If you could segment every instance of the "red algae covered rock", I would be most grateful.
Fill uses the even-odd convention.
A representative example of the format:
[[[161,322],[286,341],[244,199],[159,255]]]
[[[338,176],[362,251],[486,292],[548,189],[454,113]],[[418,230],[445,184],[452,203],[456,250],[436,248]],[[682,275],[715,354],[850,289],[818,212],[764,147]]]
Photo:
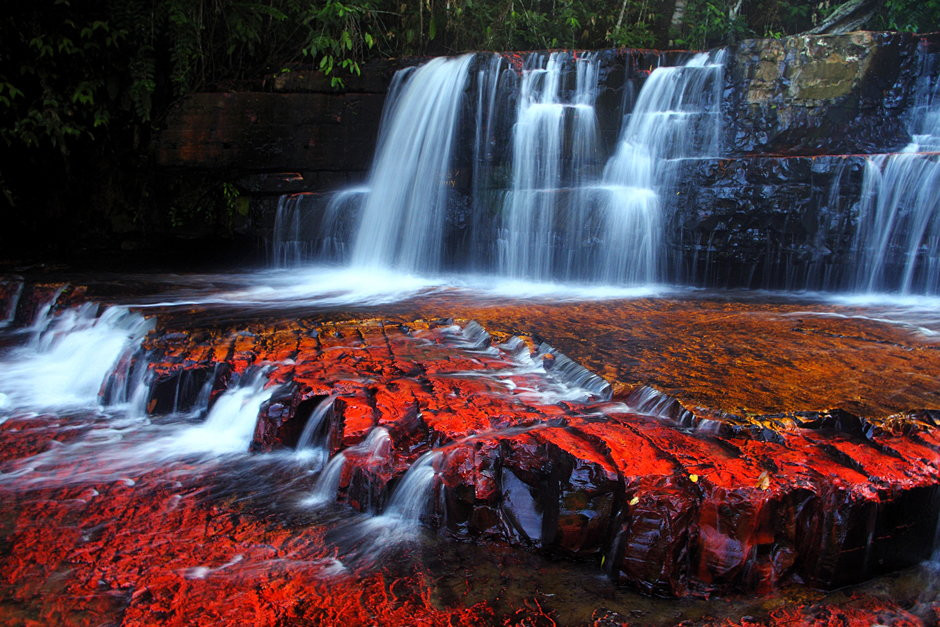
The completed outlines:
[[[765,593],[797,581],[832,589],[913,564],[930,556],[940,510],[940,437],[936,410],[909,411],[874,420],[835,409],[731,416],[649,388],[611,398],[605,385],[565,379],[567,356],[537,342],[497,341],[473,322],[303,319],[220,324],[193,329],[163,327],[149,334],[136,354],[123,360],[109,388],[133,385],[131,371],[147,369],[146,409],[157,424],[166,417],[198,421],[236,381],[263,375],[269,395],[258,411],[239,481],[275,455],[305,446],[343,461],[331,498],[362,512],[383,513],[417,461],[432,459],[433,478],[419,518],[448,537],[540,551],[600,566],[613,580],[652,596],[699,596]],[[162,453],[146,471],[84,458],[70,466],[56,465],[56,453],[82,436],[74,426],[57,432],[53,442],[34,440],[33,417],[12,416],[0,423],[3,478],[52,467],[54,481],[21,484],[2,507],[4,595],[17,600],[59,595],[42,617],[44,622],[73,622],[78,611],[109,620],[117,611],[127,622],[182,622],[191,602],[205,603],[196,620],[273,623],[299,621],[419,622],[461,624],[493,620],[493,609],[483,604],[445,611],[425,594],[429,584],[413,572],[388,581],[381,573],[342,575],[326,530],[305,520],[284,523],[242,503],[282,482],[301,495],[314,487],[313,471],[281,466],[245,495],[219,467]],[[832,609],[804,607],[770,612],[771,619],[792,620],[908,620],[887,607]],[[552,618],[537,602],[518,619]],[[139,536],[117,544],[124,523]],[[229,608],[216,600],[237,587]],[[53,531],[32,523],[36,519],[56,521]],[[56,286],[48,295],[53,303],[63,295]],[[417,592],[397,594],[392,588],[410,586]],[[259,585],[256,565],[265,564]]]
[[[213,340],[228,345],[225,372],[271,364],[270,380],[281,386],[261,412],[251,448],[256,452],[295,447],[316,407],[328,402],[321,439],[330,455],[345,451],[337,498],[363,511],[381,511],[392,489],[419,456],[434,449],[442,453],[434,466],[441,498],[430,500],[426,519],[456,537],[494,541],[599,561],[613,578],[649,594],[664,595],[765,592],[794,579],[829,588],[860,581],[928,557],[940,508],[940,450],[931,412],[877,422],[865,421],[845,412],[810,413],[727,420],[685,409],[677,400],[648,390],[637,405],[606,403],[588,390],[563,387],[540,362],[542,353],[558,359],[556,351],[519,352],[519,344],[495,344],[476,323],[455,326],[451,321],[400,323],[366,320],[328,323],[298,322],[279,325],[275,333],[260,327],[214,333]],[[154,334],[144,346],[158,375],[153,390],[173,387],[177,399],[208,383],[202,373],[215,372],[219,351],[205,351],[205,335]],[[388,433],[387,450],[380,455],[361,449],[368,435],[380,427]]]

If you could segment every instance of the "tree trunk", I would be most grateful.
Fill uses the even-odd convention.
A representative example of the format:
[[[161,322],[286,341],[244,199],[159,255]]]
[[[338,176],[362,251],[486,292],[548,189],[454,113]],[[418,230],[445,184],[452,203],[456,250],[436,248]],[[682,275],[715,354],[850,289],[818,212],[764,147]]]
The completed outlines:
[[[837,7],[829,17],[818,25],[802,34],[840,34],[862,29],[870,21],[881,4],[881,0],[849,0]]]

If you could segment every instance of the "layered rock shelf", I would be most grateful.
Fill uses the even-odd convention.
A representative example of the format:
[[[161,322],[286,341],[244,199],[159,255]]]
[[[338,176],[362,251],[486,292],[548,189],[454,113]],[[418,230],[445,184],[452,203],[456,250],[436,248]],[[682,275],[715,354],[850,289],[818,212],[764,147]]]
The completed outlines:
[[[144,385],[139,401],[157,425],[164,415],[206,415],[223,396],[261,373],[271,394],[256,416],[249,447],[258,482],[291,485],[309,493],[313,485],[275,460],[303,445],[344,461],[330,501],[374,516],[386,511],[409,470],[427,462],[434,473],[414,515],[443,536],[498,551],[514,547],[584,564],[628,588],[656,596],[767,594],[800,582],[822,588],[839,587],[903,568],[930,556],[940,510],[940,412],[925,409],[875,417],[839,410],[799,411],[784,393],[778,412],[730,414],[671,397],[651,387],[601,379],[547,343],[553,315],[586,317],[590,305],[552,305],[545,311],[449,300],[450,306],[497,320],[490,333],[475,321],[427,316],[447,305],[439,296],[389,308],[389,317],[331,312],[305,316],[239,315],[227,322],[210,308],[156,308],[154,330],[118,365],[101,390],[102,401],[129,399]],[[257,604],[259,620],[330,620],[338,599],[398,621],[408,612],[457,624],[494,621],[494,608],[481,603],[443,609],[420,596],[363,600],[384,585],[430,590],[422,572],[398,573],[392,582],[368,560],[356,563],[356,579],[341,577],[326,606],[301,595],[286,615],[275,599],[237,595],[226,609],[208,600],[223,589],[239,590],[256,575],[239,561],[282,560],[284,565],[265,576],[291,594],[335,578],[328,531],[319,526],[263,522],[282,506],[264,501],[264,487],[218,473],[182,459],[144,470],[107,458],[57,462],[51,452],[81,439],[83,430],[57,430],[50,450],[35,414],[15,414],[0,425],[6,479],[39,471],[29,489],[10,490],[2,512],[8,549],[3,559],[7,598],[28,602],[48,586],[64,594],[45,618],[68,621],[76,610],[106,617],[118,609],[130,620],[148,615],[175,616],[185,587],[193,585],[213,620],[243,615],[245,604]],[[0,281],[0,310],[13,325],[25,327],[46,309],[61,314],[115,287]],[[848,605],[785,606],[773,621],[825,614],[836,619],[919,621],[917,617],[875,599],[860,599]],[[825,344],[839,329],[849,338],[867,323],[872,350],[894,375],[887,338],[911,334],[873,321],[853,322],[843,315],[821,318],[826,333],[809,334],[807,341]],[[107,594],[88,596],[95,604],[78,603],[83,584],[71,576],[59,583],[36,576],[38,566],[53,574],[67,565]],[[81,515],[80,534],[44,533],[30,520],[57,520]],[[652,302],[597,303],[602,317],[653,308]],[[206,547],[193,555],[187,547],[157,557],[152,550],[168,537]],[[519,334],[527,311],[543,322],[538,336]],[[695,305],[702,315],[727,320],[729,311],[708,302]],[[628,623],[628,617],[597,609],[595,624]],[[553,616],[530,598],[518,617]],[[140,531],[139,544],[117,539],[121,524]],[[381,448],[366,445],[377,432],[384,436]],[[677,303],[657,306],[675,319]],[[155,564],[132,576],[142,558]],[[638,339],[658,326],[636,327]],[[777,320],[788,308],[769,305]],[[576,346],[561,332],[561,344]]]
[[[143,347],[157,375],[150,407],[193,402],[208,373],[215,373],[217,387],[253,365],[272,363],[270,382],[282,388],[262,411],[251,447],[258,452],[294,447],[315,405],[331,402],[324,439],[333,455],[362,443],[371,430],[382,426],[392,439],[388,457],[347,457],[338,497],[361,510],[380,511],[393,485],[419,456],[433,449],[442,453],[435,466],[441,485],[426,518],[457,537],[492,540],[602,561],[612,576],[648,593],[678,595],[748,590],[764,592],[793,577],[824,587],[840,586],[926,558],[940,505],[938,414],[929,412],[877,425],[842,412],[785,416],[727,428],[701,421],[687,425],[660,400],[650,416],[641,390],[619,404],[592,397],[589,402],[551,401],[565,393],[571,381],[552,379],[561,357],[545,346],[539,353],[519,339],[493,345],[474,323],[416,321],[406,325],[367,321],[325,324],[288,323],[215,335],[169,333],[152,336]]]

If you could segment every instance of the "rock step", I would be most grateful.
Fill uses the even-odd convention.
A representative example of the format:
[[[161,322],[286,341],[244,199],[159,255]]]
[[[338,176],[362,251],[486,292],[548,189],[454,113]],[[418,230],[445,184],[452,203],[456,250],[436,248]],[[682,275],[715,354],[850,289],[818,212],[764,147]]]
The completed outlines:
[[[337,497],[361,510],[380,511],[410,465],[426,452],[437,449],[437,497],[429,494],[426,521],[455,537],[506,543],[599,562],[614,578],[649,594],[672,595],[765,591],[794,578],[825,588],[846,585],[929,557],[940,511],[940,441],[932,412],[916,412],[875,423],[840,412],[705,421],[667,397],[655,406],[675,409],[650,415],[588,395],[570,399],[539,361],[559,359],[530,341],[497,344],[449,320],[389,324],[378,319],[342,323],[288,322],[269,326],[151,334],[138,357],[149,360],[155,376],[150,405],[164,407],[166,396],[199,387],[182,381],[200,379],[209,371],[238,374],[260,364],[271,364],[270,385],[281,386],[259,417],[252,447],[256,452],[295,446],[315,407],[328,401],[323,439],[331,454],[347,451]],[[389,432],[389,454],[377,456],[352,451],[378,426]]]

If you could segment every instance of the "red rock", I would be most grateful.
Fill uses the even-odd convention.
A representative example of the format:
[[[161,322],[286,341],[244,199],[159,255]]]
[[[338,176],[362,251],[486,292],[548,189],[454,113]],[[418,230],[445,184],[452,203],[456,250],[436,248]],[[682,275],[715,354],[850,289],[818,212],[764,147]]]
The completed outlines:
[[[906,436],[883,431],[867,436],[860,421],[847,413],[793,415],[776,430],[742,421],[716,422],[717,430],[688,432],[675,424],[706,424],[667,396],[657,401],[657,411],[672,407],[666,418],[624,413],[615,406],[541,402],[519,390],[546,384],[538,373],[512,374],[513,359],[506,350],[473,351],[462,348],[463,336],[447,324],[392,325],[369,321],[325,324],[314,329],[298,324],[221,336],[235,340],[227,360],[236,372],[250,363],[278,362],[271,379],[292,386],[268,403],[261,416],[253,447],[260,451],[295,445],[313,405],[335,396],[328,421],[330,452],[348,451],[338,497],[359,509],[381,509],[389,489],[421,453],[443,445],[439,472],[444,486],[444,506],[431,516],[454,535],[492,539],[580,556],[603,554],[611,575],[648,593],[674,595],[756,590],[764,593],[795,575],[822,587],[840,585],[924,558],[930,535],[927,527],[937,518],[938,462],[932,427]],[[154,367],[167,382],[195,370],[208,353],[190,336],[164,341],[168,361]],[[393,445],[388,458],[375,459],[355,449],[377,425],[388,430]],[[927,509],[924,524],[910,524],[912,508]],[[147,348],[158,353],[162,341],[152,337]]]

